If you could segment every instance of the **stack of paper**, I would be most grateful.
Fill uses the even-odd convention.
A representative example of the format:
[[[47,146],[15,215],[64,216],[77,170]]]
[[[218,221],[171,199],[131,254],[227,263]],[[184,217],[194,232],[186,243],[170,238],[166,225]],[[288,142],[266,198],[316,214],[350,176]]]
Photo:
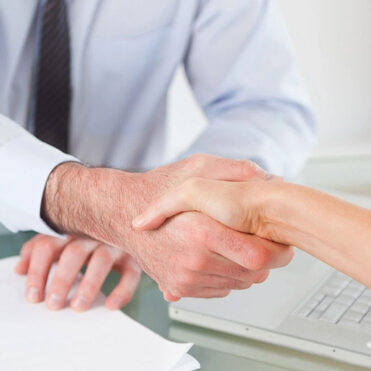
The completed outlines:
[[[189,371],[198,369],[199,365],[197,361],[187,354],[192,344],[177,344],[166,340],[139,324],[121,312],[117,311],[109,311],[103,306],[104,298],[102,293],[98,300],[101,304],[87,312],[79,314],[67,309],[57,312],[48,311],[44,304],[32,305],[26,302],[24,293],[25,287],[25,278],[16,276],[14,272],[15,258],[0,260],[0,329],[1,333],[0,342],[0,369],[9,371],[18,370],[36,371],[97,370],[160,371]]]

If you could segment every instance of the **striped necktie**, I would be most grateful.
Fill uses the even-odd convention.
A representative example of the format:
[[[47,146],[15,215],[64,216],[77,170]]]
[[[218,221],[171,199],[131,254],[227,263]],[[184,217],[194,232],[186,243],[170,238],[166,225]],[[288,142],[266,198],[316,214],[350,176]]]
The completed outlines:
[[[65,0],[46,0],[42,9],[42,19],[38,61],[36,68],[36,96],[34,121],[35,129],[35,136],[41,140],[65,152],[68,152],[68,141],[71,98],[72,94],[71,89],[71,62],[70,41],[67,12]]]

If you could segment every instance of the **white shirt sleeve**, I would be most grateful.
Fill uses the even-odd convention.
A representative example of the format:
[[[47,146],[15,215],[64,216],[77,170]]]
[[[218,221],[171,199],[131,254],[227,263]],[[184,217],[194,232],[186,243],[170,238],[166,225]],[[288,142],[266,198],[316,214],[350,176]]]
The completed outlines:
[[[45,185],[49,175],[56,166],[64,162],[75,161],[79,160],[62,152],[40,141],[18,125],[4,116],[0,115],[0,222],[13,232],[31,230],[41,233],[58,236],[42,219],[40,215],[40,209]]]

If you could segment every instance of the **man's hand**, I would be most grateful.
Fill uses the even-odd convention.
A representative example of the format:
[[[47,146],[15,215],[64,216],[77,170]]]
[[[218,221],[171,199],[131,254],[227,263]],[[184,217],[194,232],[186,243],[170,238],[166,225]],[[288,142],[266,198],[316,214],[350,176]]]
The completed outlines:
[[[48,309],[57,310],[63,308],[66,304],[67,297],[79,274],[82,267],[87,263],[87,269],[71,301],[71,307],[79,312],[89,309],[100,290],[103,283],[109,272],[113,269],[118,271],[120,275],[120,280],[116,287],[106,299],[106,306],[110,309],[118,309],[126,305],[131,299],[140,280],[141,270],[132,257],[123,251],[90,239],[68,237],[66,240],[43,235],[37,235],[24,244],[21,251],[21,256],[16,268],[17,274],[27,275],[26,297],[30,302],[37,303],[45,299]],[[52,265],[59,259],[55,274],[52,278],[47,294],[45,294],[46,284]]]
[[[189,178],[196,177],[234,181],[240,181],[259,176],[264,178],[267,174],[251,162],[230,160],[203,155],[196,155],[189,159],[142,174],[132,174],[112,169],[88,168],[78,164],[69,163],[58,166],[50,176],[45,189],[43,214],[50,224],[66,233],[85,235],[113,246],[123,249],[135,258],[139,264],[159,285],[163,291],[169,293],[168,299],[183,297],[219,297],[227,295],[231,289],[244,289],[255,283],[261,282],[267,277],[269,269],[287,264],[292,257],[292,251],[284,246],[252,236],[232,230],[204,215],[196,213],[188,213],[175,217],[157,231],[139,232],[132,228],[132,220],[149,205],[152,201]]]

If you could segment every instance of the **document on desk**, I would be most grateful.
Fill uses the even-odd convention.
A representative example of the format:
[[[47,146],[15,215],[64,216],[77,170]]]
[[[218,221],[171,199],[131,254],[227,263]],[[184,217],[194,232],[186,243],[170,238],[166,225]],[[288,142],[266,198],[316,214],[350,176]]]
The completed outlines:
[[[98,305],[86,313],[77,313],[68,308],[57,312],[47,310],[44,303],[38,304],[30,304],[26,302],[24,293],[25,289],[25,277],[15,276],[14,269],[17,258],[0,259],[0,370],[15,371],[23,370],[32,371],[65,371],[72,370],[91,371],[114,370],[143,371],[191,371],[199,368],[198,362],[187,353],[192,345],[188,344],[178,344],[164,339],[138,323],[119,311],[108,311],[103,305],[105,296],[101,294],[99,300],[102,305]]]

